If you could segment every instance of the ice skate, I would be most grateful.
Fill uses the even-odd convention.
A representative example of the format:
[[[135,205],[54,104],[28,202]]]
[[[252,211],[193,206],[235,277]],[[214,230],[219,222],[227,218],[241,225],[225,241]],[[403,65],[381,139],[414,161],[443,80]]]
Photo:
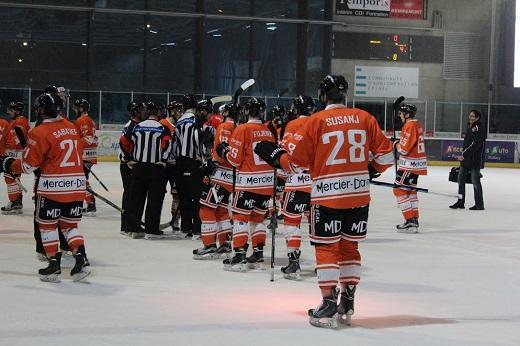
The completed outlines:
[[[61,282],[60,276],[61,272],[61,253],[59,252],[54,256],[48,258],[48,267],[38,270],[39,276],[41,281],[57,283]]]
[[[147,240],[158,240],[167,238],[168,236],[163,233],[165,232],[159,231],[152,233],[147,233],[144,235],[144,239]]]
[[[255,248],[254,247],[253,252],[250,256],[246,258],[248,268],[252,270],[261,270],[261,271],[265,270],[263,253],[263,249],[259,248]]]
[[[246,249],[240,248],[235,250],[235,254],[232,258],[228,259],[225,259],[223,262],[224,266],[224,270],[228,271],[239,272],[246,272],[247,268]]]
[[[217,258],[218,258],[218,254],[216,252],[217,248],[215,244],[211,244],[213,245],[204,246],[200,248],[193,250],[193,259],[198,260],[211,260]]]
[[[232,251],[230,242],[225,242],[225,243],[219,246],[216,251],[217,257],[223,259],[227,259],[231,258]]]
[[[338,305],[338,321],[343,324],[350,326],[351,324],[351,318],[354,312],[354,297],[356,289],[356,286],[352,285],[348,285],[346,288],[346,292],[341,293],[340,297],[340,301]]]
[[[287,266],[281,268],[284,278],[288,279],[289,280],[300,280],[300,274],[301,270],[300,266],[299,259],[301,252],[299,249],[288,254],[289,262]]]
[[[402,224],[396,226],[397,230],[397,232],[404,233],[418,233],[418,229],[419,225],[418,220],[415,218],[409,218]]]
[[[79,281],[90,275],[91,271],[90,270],[88,261],[84,253],[84,248],[82,245],[74,256],[76,262],[70,273],[72,280],[75,282]]]
[[[86,208],[84,208],[83,213],[84,217],[85,216],[91,217],[96,215],[96,211],[97,211],[95,202],[91,202],[93,203],[88,203]]]
[[[22,214],[23,212],[23,208],[22,199],[20,198],[14,201],[11,201],[5,206],[0,209],[2,215],[11,215]]]
[[[328,297],[323,297],[321,304],[317,308],[308,310],[309,319],[309,323],[314,326],[324,328],[335,329],[338,327],[337,316],[337,296],[334,290],[332,296]]]

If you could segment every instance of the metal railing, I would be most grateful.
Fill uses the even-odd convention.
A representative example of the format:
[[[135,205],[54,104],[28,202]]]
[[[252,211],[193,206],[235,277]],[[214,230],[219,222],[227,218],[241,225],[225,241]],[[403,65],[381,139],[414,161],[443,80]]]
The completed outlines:
[[[460,138],[465,131],[468,112],[475,109],[482,113],[482,122],[487,126],[488,138],[503,139],[520,139],[520,104],[491,104],[475,102],[450,102],[434,100],[410,100],[418,107],[417,118],[422,123],[425,130],[426,137],[435,138]],[[140,101],[149,100],[167,104],[171,101],[180,99],[183,94],[175,93],[152,93],[93,90],[70,90],[70,97],[66,107],[67,114],[74,120],[73,104],[75,99],[84,98],[88,100],[91,106],[90,114],[96,121],[101,129],[117,129],[128,120],[127,111],[127,104],[134,100]],[[393,100],[389,99],[365,98],[348,99],[349,106],[365,109],[376,117],[382,129],[388,134],[392,133]],[[40,90],[35,91],[30,88],[0,88],[0,99],[2,103],[0,107],[0,116],[4,116],[7,104],[14,100],[23,102],[26,106],[26,114],[29,114],[30,121],[35,122],[32,103],[37,94]],[[275,97],[264,97],[269,110],[277,101],[290,108],[292,97],[283,97],[279,99]],[[201,97],[212,97],[218,95],[197,95]]]

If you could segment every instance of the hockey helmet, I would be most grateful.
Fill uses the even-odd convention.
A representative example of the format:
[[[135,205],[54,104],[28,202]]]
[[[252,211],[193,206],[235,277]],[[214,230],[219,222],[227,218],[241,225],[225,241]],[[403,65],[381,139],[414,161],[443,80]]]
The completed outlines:
[[[320,84],[318,92],[318,96],[321,102],[325,102],[325,96],[327,101],[329,100],[338,101],[342,101],[345,99],[348,88],[348,84],[344,77],[340,75],[327,75]]]
[[[253,116],[251,117],[263,118],[263,116],[265,112],[266,106],[264,100],[254,97],[249,98],[244,105],[244,114],[248,117]]]
[[[90,106],[89,102],[85,99],[76,99],[74,103],[74,108],[79,112],[87,112],[90,110]]]
[[[35,105],[38,115],[42,116],[42,115],[50,118],[54,118],[58,115],[59,109],[61,105],[61,101],[59,98],[48,93],[44,93],[39,96],[36,100]]]
[[[310,115],[315,112],[316,105],[313,98],[309,96],[305,95],[299,95],[299,96],[293,99],[292,107],[292,111],[293,115],[297,116],[300,115]]]
[[[184,110],[187,110],[191,108],[196,108],[197,104],[197,100],[195,96],[192,94],[186,94],[182,96],[181,104],[182,103]]]
[[[411,118],[415,117],[417,111],[417,107],[415,105],[411,104],[404,104],[399,107],[399,112],[405,113],[409,115]]]
[[[24,110],[24,104],[21,102],[17,101],[13,101],[9,103],[7,107],[7,111],[12,111],[16,114],[21,114]]]
[[[206,111],[207,113],[211,113],[213,110],[213,104],[210,99],[203,99],[199,101],[198,102],[196,108],[197,111]]]

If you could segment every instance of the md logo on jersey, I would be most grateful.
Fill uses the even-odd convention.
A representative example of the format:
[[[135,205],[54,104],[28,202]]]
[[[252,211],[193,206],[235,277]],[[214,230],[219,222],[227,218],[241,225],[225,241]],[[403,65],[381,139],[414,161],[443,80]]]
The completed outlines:
[[[297,211],[301,213],[305,212],[307,204],[303,203],[305,204],[295,204],[295,208],[294,206],[295,211]]]
[[[367,221],[360,221],[360,222],[352,224],[351,231],[357,233],[366,233],[367,229]]]
[[[46,216],[49,218],[56,219],[57,217],[58,219],[61,214],[61,213],[60,209],[51,209],[46,211]]]
[[[73,208],[70,210],[70,215],[73,216],[80,217],[82,214],[82,207],[80,206]]]
[[[336,234],[340,232],[342,227],[342,222],[337,220],[334,220],[328,223],[325,223],[324,227],[324,231],[328,233]]]
[[[254,201],[255,203],[254,199],[249,199],[244,201],[244,206],[250,209],[252,209],[254,206]]]

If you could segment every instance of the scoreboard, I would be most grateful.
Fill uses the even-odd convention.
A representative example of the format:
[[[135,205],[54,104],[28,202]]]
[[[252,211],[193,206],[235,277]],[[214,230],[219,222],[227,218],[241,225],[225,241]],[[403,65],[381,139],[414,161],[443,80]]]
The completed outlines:
[[[379,60],[402,62],[443,63],[444,57],[444,36],[426,36],[394,34],[362,33],[340,32],[334,32],[333,58],[342,59]]]

